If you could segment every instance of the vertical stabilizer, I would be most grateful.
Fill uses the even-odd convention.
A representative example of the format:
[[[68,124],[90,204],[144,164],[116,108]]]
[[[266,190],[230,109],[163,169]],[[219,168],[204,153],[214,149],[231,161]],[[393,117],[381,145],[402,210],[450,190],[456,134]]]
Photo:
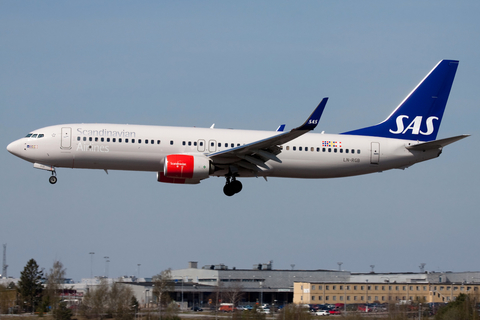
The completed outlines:
[[[373,126],[343,133],[343,134],[373,136],[411,140],[428,141],[436,140],[437,135],[444,112],[459,62],[455,60],[441,60],[433,69],[402,102],[392,113],[388,118],[381,123]]]

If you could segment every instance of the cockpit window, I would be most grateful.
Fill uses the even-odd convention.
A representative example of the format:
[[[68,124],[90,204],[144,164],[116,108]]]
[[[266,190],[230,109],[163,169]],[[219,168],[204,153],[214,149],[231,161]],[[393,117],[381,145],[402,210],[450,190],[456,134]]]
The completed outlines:
[[[28,138],[32,136],[32,133],[30,133],[25,136]]]
[[[37,138],[37,134],[34,134],[30,137],[33,138]]]
[[[44,136],[44,134],[38,134],[38,137],[36,138],[43,138]]]

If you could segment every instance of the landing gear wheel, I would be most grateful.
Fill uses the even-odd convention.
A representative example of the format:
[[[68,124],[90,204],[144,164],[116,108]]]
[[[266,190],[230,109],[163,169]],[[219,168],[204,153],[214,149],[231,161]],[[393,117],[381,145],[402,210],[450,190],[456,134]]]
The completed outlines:
[[[55,184],[57,181],[57,177],[52,175],[49,179],[49,181],[51,184]]]
[[[225,195],[228,196],[233,196],[235,193],[232,187],[232,184],[231,183],[227,183],[224,187],[223,190]]]
[[[242,183],[239,181],[237,180],[233,180],[235,181],[232,181],[230,185],[234,192],[235,193],[239,193],[242,189]]]

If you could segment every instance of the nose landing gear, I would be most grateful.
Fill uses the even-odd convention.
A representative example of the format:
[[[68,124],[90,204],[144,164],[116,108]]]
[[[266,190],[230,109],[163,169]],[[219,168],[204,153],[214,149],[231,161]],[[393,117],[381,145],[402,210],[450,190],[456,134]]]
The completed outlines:
[[[239,193],[242,189],[242,184],[240,181],[236,180],[236,177],[234,176],[227,176],[226,179],[226,183],[223,189],[225,195],[229,196],[233,196],[234,194]]]

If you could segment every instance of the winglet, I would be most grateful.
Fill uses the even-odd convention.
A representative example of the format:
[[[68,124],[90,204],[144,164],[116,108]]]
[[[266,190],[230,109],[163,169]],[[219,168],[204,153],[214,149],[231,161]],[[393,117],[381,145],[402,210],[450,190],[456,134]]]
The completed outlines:
[[[322,100],[306,121],[299,127],[293,130],[304,130],[309,131],[315,129],[323,112],[325,107],[328,100],[328,98],[326,97],[322,99]]]
[[[285,128],[286,125],[285,124],[281,124],[276,130],[276,132],[283,132]]]

